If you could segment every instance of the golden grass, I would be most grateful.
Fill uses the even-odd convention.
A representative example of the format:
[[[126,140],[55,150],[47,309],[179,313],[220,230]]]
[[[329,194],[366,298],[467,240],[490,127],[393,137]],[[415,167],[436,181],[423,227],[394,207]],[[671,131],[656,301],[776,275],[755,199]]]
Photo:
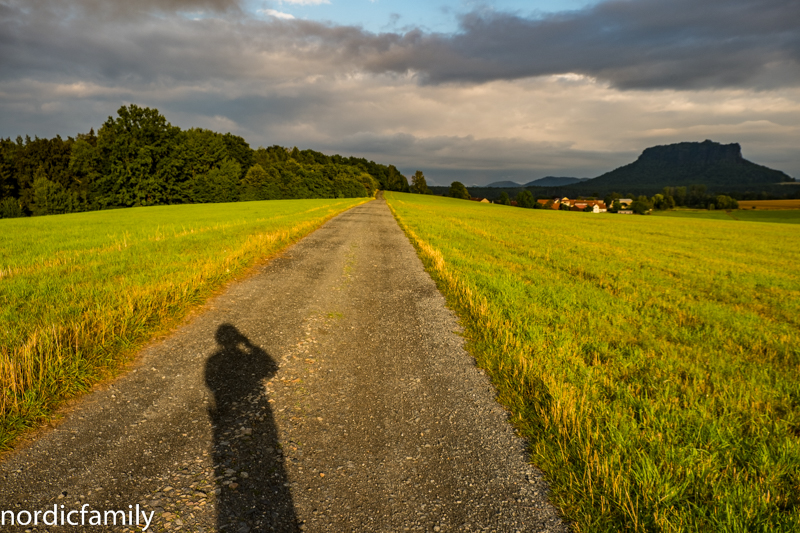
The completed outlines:
[[[7,448],[16,435],[49,416],[60,403],[114,372],[139,346],[174,324],[226,282],[314,230],[335,215],[367,199],[340,200],[291,200],[140,208],[36,218],[0,220],[0,341],[0,449]]]
[[[781,210],[788,209],[795,210],[800,209],[800,199],[786,199],[782,200],[745,200],[739,201],[739,209]]]
[[[564,212],[528,210],[391,192],[387,197],[396,216],[418,250],[421,258],[464,323],[470,349],[497,387],[499,400],[510,409],[512,421],[529,440],[532,460],[550,476],[552,499],[580,531],[796,531],[800,525],[800,276],[792,266],[800,259],[800,238],[790,225],[659,217],[622,217]]]

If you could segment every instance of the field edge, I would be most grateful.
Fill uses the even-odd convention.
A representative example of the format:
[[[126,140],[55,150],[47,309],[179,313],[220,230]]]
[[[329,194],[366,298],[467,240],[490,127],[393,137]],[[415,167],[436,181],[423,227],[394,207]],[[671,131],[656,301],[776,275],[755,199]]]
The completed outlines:
[[[151,344],[160,342],[178,327],[202,314],[204,308],[212,299],[228,289],[231,285],[256,274],[258,269],[301,240],[319,229],[332,219],[354,208],[373,200],[375,197],[369,197],[340,211],[328,215],[310,224],[306,222],[295,228],[289,228],[284,232],[300,229],[295,233],[289,235],[277,248],[242,265],[237,265],[224,275],[212,280],[189,302],[177,309],[171,308],[166,316],[162,316],[157,322],[148,324],[149,328],[129,339],[117,339],[112,346],[103,346],[108,349],[103,358],[103,364],[95,368],[96,373],[78,391],[52,399],[45,406],[37,405],[26,413],[18,413],[0,418],[0,463],[10,453],[31,443],[42,432],[56,427],[63,416],[76,406],[84,396],[92,391],[109,385],[136,367],[136,362],[142,352]]]

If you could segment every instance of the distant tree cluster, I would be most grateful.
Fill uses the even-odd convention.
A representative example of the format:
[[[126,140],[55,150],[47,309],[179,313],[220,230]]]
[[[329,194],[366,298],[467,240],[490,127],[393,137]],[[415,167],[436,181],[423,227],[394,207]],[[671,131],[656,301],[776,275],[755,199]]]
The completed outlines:
[[[65,140],[58,136],[52,139],[0,139],[0,218],[67,213],[120,207],[274,199],[359,197],[370,196],[378,189],[409,191],[408,181],[393,165],[385,166],[361,158],[330,156],[311,150],[288,149],[278,146],[253,150],[242,137],[195,128],[184,130],[172,125],[155,109],[131,105],[121,107],[116,118],[109,117],[95,134],[94,130]]]
[[[607,207],[600,206],[613,214],[623,210],[629,210],[636,214],[644,214],[654,210],[665,210],[681,206],[705,209],[719,209],[730,210],[739,208],[738,201],[730,196],[726,195],[712,195],[706,194],[705,185],[687,187],[666,187],[662,192],[650,197],[643,195],[636,196],[628,194],[624,196],[618,193],[608,194],[602,201]],[[562,201],[558,197],[546,196],[538,199],[529,189],[521,189],[517,194],[513,203],[505,190],[500,193],[494,203],[532,209],[555,209],[571,211],[575,210],[574,204],[585,200],[587,204],[583,211],[593,211],[593,205],[589,201],[593,202],[597,199],[597,195],[587,197],[579,196],[578,200]],[[452,191],[457,182],[452,185],[450,196],[454,196]]]
[[[641,214],[652,209],[661,210],[668,210],[678,206],[699,209],[719,209],[730,210],[739,208],[738,201],[730,196],[719,194],[707,194],[706,185],[695,185],[687,187],[665,187],[662,192],[650,197],[641,195],[633,198],[633,202],[629,207],[634,213]],[[620,209],[618,200],[624,197],[618,193],[613,193],[606,196],[604,200],[610,211],[615,212]]]

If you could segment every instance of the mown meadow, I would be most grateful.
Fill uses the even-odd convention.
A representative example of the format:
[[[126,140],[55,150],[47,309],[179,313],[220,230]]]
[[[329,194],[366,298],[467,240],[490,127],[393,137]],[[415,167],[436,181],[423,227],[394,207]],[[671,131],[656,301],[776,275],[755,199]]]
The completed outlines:
[[[787,209],[766,210],[762,209],[756,210],[742,209],[726,211],[727,210],[708,210],[680,209],[679,210],[659,211],[652,211],[653,216],[665,217],[676,218],[674,217],[702,218],[711,220],[728,221],[753,222],[781,223],[782,224],[800,224],[800,209],[791,210]]]
[[[496,385],[499,400],[509,409],[512,421],[529,443],[532,462],[545,470],[552,487],[551,499],[580,532],[640,531],[800,531],[800,270],[800,234],[789,224],[531,210],[420,195],[386,193],[391,208],[464,325],[469,348]]]
[[[146,207],[32,218],[0,220],[0,417],[0,449],[7,449],[17,435],[51,414],[63,400],[89,388],[99,380],[112,374],[139,346],[176,323],[223,284],[265,258],[300,239],[337,214],[368,199],[340,199],[284,200],[252,202]]]

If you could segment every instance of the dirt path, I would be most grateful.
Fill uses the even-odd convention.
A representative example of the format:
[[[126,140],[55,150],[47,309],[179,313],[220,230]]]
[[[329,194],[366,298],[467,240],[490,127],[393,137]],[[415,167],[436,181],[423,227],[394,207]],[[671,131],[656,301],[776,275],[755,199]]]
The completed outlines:
[[[257,275],[236,284],[211,302],[200,316],[142,354],[136,368],[109,388],[87,395],[60,425],[0,464],[0,511],[82,510],[87,513],[69,515],[73,523],[98,518],[89,511],[118,510],[153,514],[149,531],[428,531],[567,531],[546,497],[546,485],[540,473],[526,463],[524,445],[513,433],[489,383],[462,348],[457,322],[381,198],[342,214],[262,268]],[[39,525],[17,530],[50,531],[81,530],[41,525],[46,516],[39,515]],[[145,522],[140,513],[139,527],[109,526],[114,531],[141,530]]]

